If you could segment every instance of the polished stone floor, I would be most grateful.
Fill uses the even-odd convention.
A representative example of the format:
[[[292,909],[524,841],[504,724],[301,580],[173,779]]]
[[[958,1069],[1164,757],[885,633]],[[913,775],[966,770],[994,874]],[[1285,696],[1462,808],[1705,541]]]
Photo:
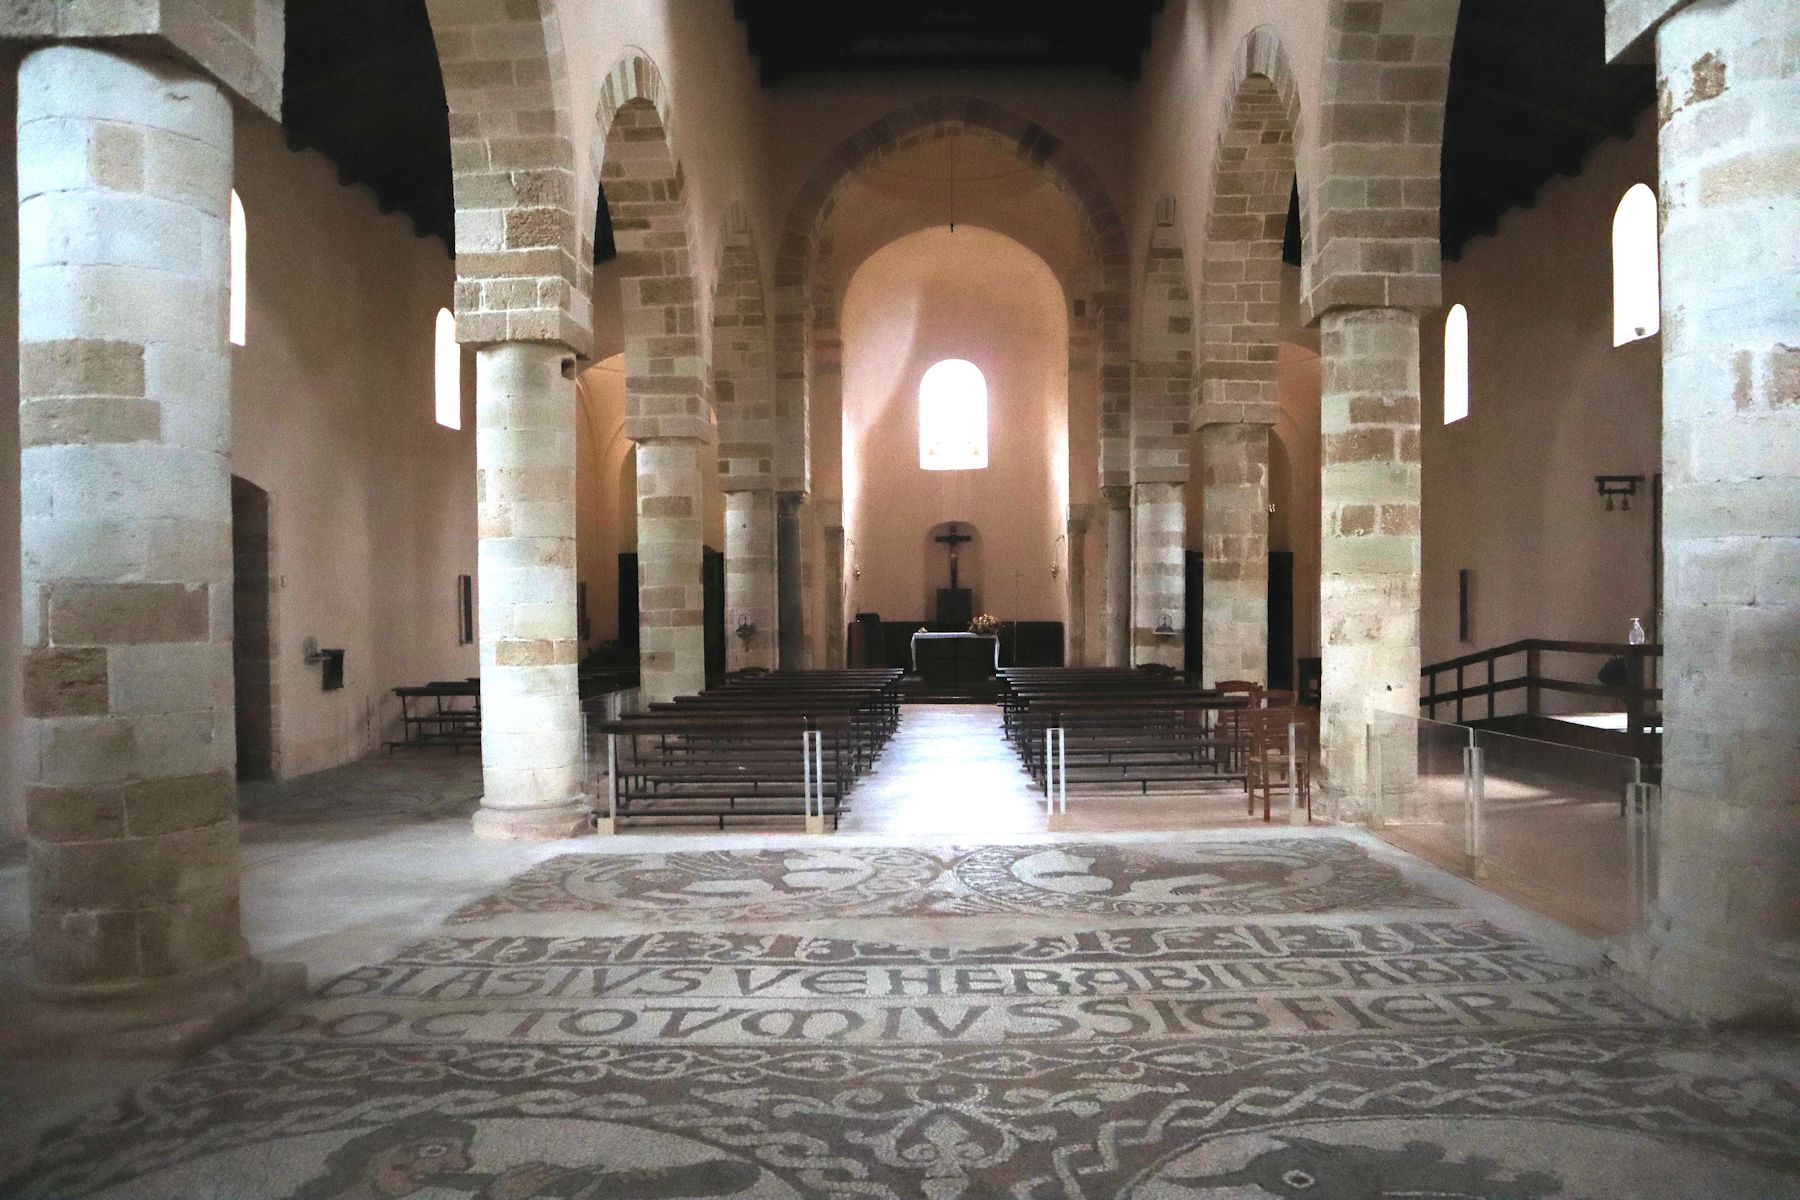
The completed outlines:
[[[482,844],[466,833],[477,782],[468,760],[396,757],[245,793],[246,921],[258,954],[306,962],[316,990],[185,1065],[0,1063],[0,1197],[202,1200],[527,1200],[532,1197],[1341,1198],[1800,1198],[1800,1043],[1706,1033],[1679,1024],[1604,970],[1601,947],[1359,831],[1323,828],[1048,834],[977,827],[964,833],[645,833],[536,846]],[[0,938],[22,932],[23,866],[0,859]],[[963,804],[1009,805],[997,759],[968,766]],[[928,764],[890,761],[895,796],[931,785]],[[15,998],[21,963],[9,953],[0,999]]]

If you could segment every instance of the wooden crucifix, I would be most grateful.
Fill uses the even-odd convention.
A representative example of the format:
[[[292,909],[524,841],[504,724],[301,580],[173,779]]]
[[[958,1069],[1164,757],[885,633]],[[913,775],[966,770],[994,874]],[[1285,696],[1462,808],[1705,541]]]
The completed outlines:
[[[973,541],[973,536],[959,532],[957,524],[952,523],[949,530],[946,534],[936,536],[934,540],[947,546],[949,554],[950,578],[950,587],[956,590],[959,586],[959,557],[958,546]]]

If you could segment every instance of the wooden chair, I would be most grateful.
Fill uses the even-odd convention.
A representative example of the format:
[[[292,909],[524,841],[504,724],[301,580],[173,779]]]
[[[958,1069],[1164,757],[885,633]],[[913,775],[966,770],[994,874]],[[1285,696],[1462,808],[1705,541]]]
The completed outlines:
[[[1272,793],[1288,789],[1289,725],[1298,725],[1293,750],[1294,787],[1298,792],[1310,823],[1311,818],[1310,755],[1312,711],[1291,705],[1284,707],[1262,707],[1246,712],[1246,723],[1250,731],[1247,765],[1247,784],[1250,790],[1250,815],[1254,815],[1256,791],[1262,791],[1264,822],[1271,821]]]
[[[1254,813],[1254,798],[1250,791],[1247,772],[1244,765],[1248,752],[1250,736],[1246,712],[1263,706],[1264,689],[1260,683],[1250,680],[1220,680],[1211,689],[1225,695],[1243,695],[1246,699],[1244,709],[1226,710],[1220,714],[1218,724],[1220,735],[1231,746],[1229,768],[1235,772],[1244,772],[1246,781],[1246,792],[1250,813]]]

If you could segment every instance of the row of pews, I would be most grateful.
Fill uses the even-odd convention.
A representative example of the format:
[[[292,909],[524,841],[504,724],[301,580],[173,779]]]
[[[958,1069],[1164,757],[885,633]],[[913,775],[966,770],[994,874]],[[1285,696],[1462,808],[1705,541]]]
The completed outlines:
[[[1052,808],[1066,801],[1066,790],[1124,788],[1148,795],[1152,789],[1243,789],[1251,816],[1261,798],[1264,821],[1270,821],[1275,794],[1287,795],[1311,817],[1311,761],[1316,739],[1316,712],[1297,705],[1292,692],[1269,691],[1252,681],[1223,681],[1212,688],[1201,688],[1178,672],[1117,668],[1004,668],[1000,673],[1003,729],[1035,784],[1045,791]]]
[[[728,818],[806,816],[809,828],[836,827],[857,782],[870,768],[899,725],[902,671],[889,669],[825,671],[748,671],[729,677],[721,686],[612,719],[591,712],[586,719],[589,790],[603,824],[615,829],[629,822],[716,821],[722,830]]]

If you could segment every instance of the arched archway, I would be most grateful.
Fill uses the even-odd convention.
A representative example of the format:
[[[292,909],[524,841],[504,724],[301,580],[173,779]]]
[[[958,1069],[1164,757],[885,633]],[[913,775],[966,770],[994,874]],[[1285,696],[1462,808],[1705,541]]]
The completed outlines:
[[[1101,486],[1115,488],[1122,504],[1130,482],[1130,263],[1122,221],[1105,187],[1091,168],[1056,136],[1029,119],[986,100],[967,96],[932,96],[902,107],[845,138],[824,156],[799,193],[785,222],[774,271],[774,343],[776,378],[776,477],[786,511],[793,510],[812,488],[811,406],[823,379],[835,378],[841,359],[837,305],[820,272],[827,224],[852,183],[888,158],[941,139],[966,136],[1041,172],[1077,213],[1088,262],[1069,283],[1069,360],[1094,375],[1099,396],[1091,440],[1096,444]],[[1129,555],[1107,574],[1104,606],[1117,614],[1119,628],[1129,619]],[[1084,606],[1077,604],[1071,619],[1085,623]],[[1117,661],[1123,662],[1126,638],[1120,636]],[[826,580],[827,592],[842,593]]]
[[[1276,421],[1284,234],[1292,196],[1298,187],[1304,212],[1310,191],[1298,177],[1295,148],[1300,134],[1301,105],[1291,68],[1273,27],[1259,26],[1247,35],[1236,58],[1216,155],[1203,270],[1202,367],[1195,418],[1203,491],[1202,543],[1204,577],[1201,636],[1206,680],[1267,678],[1269,427]]]
[[[624,57],[606,76],[596,117],[597,161],[618,252],[626,370],[625,435],[637,444],[638,565],[640,670],[645,698],[653,703],[699,692],[705,687],[704,502],[715,464],[716,431],[709,397],[708,330],[702,325],[682,167],[670,136],[668,98],[660,71],[648,57],[634,52]]]

